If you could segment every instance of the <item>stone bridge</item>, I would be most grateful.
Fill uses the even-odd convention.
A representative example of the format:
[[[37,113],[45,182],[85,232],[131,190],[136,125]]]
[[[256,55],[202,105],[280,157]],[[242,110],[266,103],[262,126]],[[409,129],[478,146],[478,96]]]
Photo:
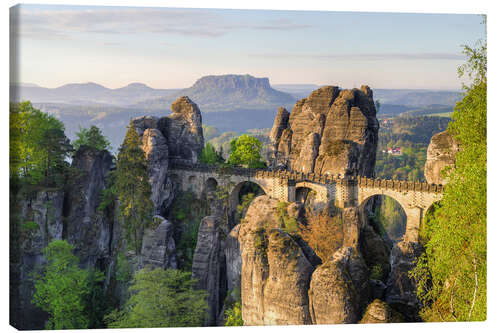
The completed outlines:
[[[368,199],[377,195],[386,195],[396,200],[402,207],[407,217],[406,226],[405,240],[413,242],[418,241],[418,233],[423,217],[432,204],[440,200],[444,189],[443,185],[430,184],[425,182],[416,182],[355,177],[345,177],[330,175],[307,174],[290,171],[275,171],[239,168],[231,168],[201,165],[190,165],[174,164],[169,166],[170,178],[184,191],[190,190],[199,196],[220,186],[227,187],[230,197],[231,206],[234,210],[239,203],[239,193],[243,185],[247,182],[258,184],[267,195],[281,201],[296,202],[304,191],[314,191],[314,204],[324,205],[333,201],[337,207],[343,208],[350,207],[358,207],[358,212],[363,212]]]

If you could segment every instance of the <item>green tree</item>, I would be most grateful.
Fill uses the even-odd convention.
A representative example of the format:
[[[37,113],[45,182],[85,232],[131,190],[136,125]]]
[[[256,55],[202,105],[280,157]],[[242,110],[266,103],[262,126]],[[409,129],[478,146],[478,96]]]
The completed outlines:
[[[64,133],[64,125],[53,116],[34,108],[30,102],[23,102],[10,104],[10,129],[11,133],[10,154],[10,160],[11,172],[15,173],[25,181],[33,184],[60,185],[61,174],[69,165],[65,159],[71,155],[72,147],[69,142]]]
[[[234,302],[233,307],[226,310],[225,311],[226,320],[225,322],[225,326],[243,326],[244,324],[242,317],[242,313],[241,304],[239,301],[235,301],[237,302]]]
[[[201,326],[208,310],[207,297],[207,292],[203,290],[194,290],[195,281],[191,277],[191,273],[170,269],[164,270],[160,268],[153,269],[145,268],[135,273],[132,284],[129,290],[131,296],[121,311],[114,311],[105,318],[109,328],[172,327]]]
[[[76,151],[82,146],[89,146],[95,148],[99,150],[110,150],[111,148],[110,142],[107,139],[102,133],[100,129],[96,126],[93,125],[89,128],[81,128],[76,134],[78,138],[73,142],[73,146]]]
[[[261,168],[265,167],[265,163],[261,161],[261,157],[260,152],[262,144],[258,139],[246,134],[244,134],[237,138],[238,139],[233,139],[230,144],[231,146],[229,160],[229,164],[236,166],[245,166],[251,168]]]
[[[43,253],[47,263],[43,268],[42,272],[35,275],[35,291],[32,302],[50,315],[46,328],[49,329],[81,329],[88,328],[90,324],[88,300],[91,296],[95,284],[103,280],[104,276],[101,271],[92,272],[78,267],[78,259],[72,252],[74,247],[63,240],[54,240],[44,249]]]
[[[151,223],[152,219],[153,204],[150,198],[151,194],[151,186],[148,180],[148,170],[145,154],[141,147],[141,142],[133,124],[131,123],[119,151],[117,162],[116,176],[115,183],[116,191],[120,203],[119,208],[127,241],[130,247],[134,249],[136,253],[139,253],[141,248],[144,229],[148,227]]]
[[[202,163],[210,165],[215,165],[224,163],[224,159],[220,153],[216,151],[215,147],[209,142],[207,142],[201,153],[200,159],[201,163]]]
[[[412,273],[419,283],[418,294],[426,305],[421,314],[423,318],[430,321],[473,321],[486,319],[486,201],[486,151],[487,83],[486,70],[487,66],[486,44],[480,42],[477,48],[465,47],[464,52],[468,59],[467,63],[459,69],[459,76],[468,74],[471,79],[471,84],[464,87],[465,93],[462,101],[458,102],[452,115],[453,122],[447,128],[460,145],[460,150],[457,154],[455,169],[449,173],[449,180],[442,199],[434,212],[429,218],[421,236],[427,241],[425,245],[426,254],[419,259],[417,267]]]

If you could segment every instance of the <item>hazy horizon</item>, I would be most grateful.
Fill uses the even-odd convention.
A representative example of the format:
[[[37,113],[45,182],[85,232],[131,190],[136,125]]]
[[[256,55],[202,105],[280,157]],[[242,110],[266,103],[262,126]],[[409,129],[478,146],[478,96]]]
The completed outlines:
[[[35,82],[10,82],[11,85],[15,85],[34,86],[42,88],[55,89],[60,88],[66,85],[75,84],[83,85],[86,84],[95,84],[103,87],[109,89],[118,89],[126,87],[133,84],[142,84],[154,89],[167,89],[172,90],[179,89],[183,89],[191,87],[195,82],[188,86],[179,87],[171,88],[157,87],[153,87],[143,82],[133,82],[125,83],[124,85],[115,87],[110,87],[98,82],[94,81],[88,81],[84,82],[67,82],[56,86],[50,87],[39,84]],[[449,89],[443,88],[444,89],[435,88],[437,89],[427,88],[409,88],[387,87],[374,87],[370,86],[371,89],[384,90],[421,90],[444,91],[461,91],[462,88]],[[285,85],[294,86],[315,86],[319,87],[327,85],[336,85],[334,84],[326,84],[302,83],[274,83],[270,82],[271,87],[282,86],[287,86]],[[220,74],[223,75],[247,75],[245,74],[237,74],[230,73],[226,74]],[[354,87],[344,87],[340,86],[340,88],[345,89],[350,89]],[[353,88],[359,88],[362,84],[361,84]]]
[[[416,14],[314,11],[199,9],[87,6],[31,5],[19,5],[11,8],[11,37],[17,38],[18,73],[11,72],[11,78],[19,82],[36,84],[43,87],[54,88],[67,84],[94,82],[112,89],[123,87],[136,81],[157,89],[176,89],[189,87],[203,75],[248,74],[257,77],[269,77],[271,85],[294,84],[336,85],[347,88],[357,87],[366,84],[375,89],[461,90],[461,81],[457,76],[457,67],[464,62],[461,45],[471,45],[485,34],[481,16],[470,14]]]

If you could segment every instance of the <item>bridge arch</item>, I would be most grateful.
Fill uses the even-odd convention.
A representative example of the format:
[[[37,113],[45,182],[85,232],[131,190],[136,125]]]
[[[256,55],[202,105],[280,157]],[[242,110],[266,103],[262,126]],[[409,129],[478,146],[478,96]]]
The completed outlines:
[[[210,177],[205,181],[203,191],[207,193],[208,192],[215,192],[217,188],[218,184],[217,180],[213,177]]]
[[[240,182],[233,187],[230,194],[230,209],[233,213],[237,208],[241,201],[243,195],[254,191],[261,194],[257,194],[255,195],[268,194],[263,186],[262,186],[256,182],[250,180],[246,180]],[[255,189],[251,189],[252,186]]]
[[[374,194],[366,198],[358,205],[358,209],[363,224],[366,224],[370,218],[374,219],[378,219],[378,221],[381,225],[374,226],[378,228],[382,227],[385,234],[392,242],[396,242],[402,240],[406,234],[408,217],[405,208],[397,199],[390,195],[386,194]],[[375,207],[367,207],[370,205],[376,205],[376,212],[371,211],[373,215],[369,216],[369,211]]]

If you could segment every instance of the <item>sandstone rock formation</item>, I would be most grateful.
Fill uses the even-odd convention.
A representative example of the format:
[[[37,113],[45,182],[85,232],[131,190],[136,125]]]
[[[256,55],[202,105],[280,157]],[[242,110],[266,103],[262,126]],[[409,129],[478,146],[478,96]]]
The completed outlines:
[[[67,208],[65,213],[67,222],[65,239],[70,243],[75,245],[75,254],[79,257],[82,264],[88,267],[96,267],[97,261],[103,271],[108,264],[111,250],[109,246],[113,228],[113,219],[108,216],[98,209],[101,199],[101,191],[107,186],[108,174],[113,165],[113,157],[107,150],[100,151],[94,148],[83,146],[76,153],[73,159],[72,166],[80,171],[80,175],[73,180],[70,191],[67,192],[66,203]]]
[[[174,185],[167,175],[168,168],[171,163],[178,162],[185,164],[195,164],[204,146],[201,113],[198,106],[185,96],[177,99],[172,105],[172,114],[165,117],[146,116],[134,118],[132,122],[143,144],[142,148],[145,152],[147,157],[149,178],[152,188],[151,198],[154,205],[154,214],[163,215],[173,200]]]
[[[147,265],[157,268],[157,267],[165,269],[169,268],[176,269],[177,267],[177,262],[175,252],[175,243],[173,237],[174,227],[172,223],[160,216],[157,215],[153,217],[153,223],[157,226],[145,230],[142,242],[141,257],[143,267]]]
[[[149,181],[151,185],[151,197],[154,207],[154,214],[160,214],[166,210],[173,200],[172,189],[173,186],[170,179],[167,178],[169,152],[167,142],[164,136],[158,129],[152,128],[148,128],[143,131],[142,140],[143,143],[142,148],[145,153],[146,158],[148,162],[148,169]]]
[[[163,133],[168,133],[167,138],[171,158],[190,163],[196,163],[201,152],[204,146],[204,141],[202,127],[202,120],[201,113],[197,105],[190,100],[187,96],[181,96],[171,105],[172,115],[160,119],[160,127]]]
[[[323,174],[359,175],[369,177],[374,177],[375,156],[378,137],[378,123],[371,89],[365,85],[359,89],[343,90],[333,86],[326,86],[312,92],[308,97],[297,102],[291,112],[286,129],[286,112],[280,109],[276,118],[270,137],[272,143],[275,150],[273,166],[304,172],[312,172]]]
[[[227,237],[225,241],[225,248],[224,250],[226,262],[226,271],[227,277],[228,291],[234,290],[240,288],[241,280],[241,258],[239,241],[238,240],[241,224],[237,224],[231,231]]]
[[[248,210],[239,232],[242,265],[241,270],[241,282],[242,314],[245,325],[274,325],[307,324],[311,323],[308,307],[308,298],[307,291],[311,274],[314,268],[297,242],[286,233],[279,229],[281,224],[277,217],[276,210],[278,201],[265,196],[259,196],[253,201]]]
[[[168,116],[162,117],[145,116],[131,119],[142,141],[146,129],[156,129],[162,134],[168,146],[166,150],[169,161],[178,161],[184,163],[192,164],[196,163],[201,152],[204,146],[204,142],[202,128],[202,120],[201,113],[197,105],[190,100],[186,95],[178,98],[171,106],[172,114]],[[158,133],[155,133],[157,144],[164,142],[159,137]]]
[[[399,313],[391,308],[388,304],[384,302],[379,299],[375,299],[367,308],[363,316],[363,317],[359,323],[399,323],[404,322],[404,317]]]
[[[198,280],[196,287],[200,289],[205,289],[208,293],[208,303],[209,307],[206,325],[212,326],[216,324],[218,315],[222,307],[224,301],[225,271],[225,261],[220,231],[220,220],[215,216],[208,216],[203,218],[200,224],[196,249],[193,257],[192,274],[193,278]]]
[[[417,320],[417,314],[420,303],[416,294],[416,282],[407,274],[416,266],[416,260],[421,256],[424,251],[423,246],[419,243],[402,241],[395,244],[392,249],[390,256],[391,269],[387,283],[386,297],[385,298],[386,302],[406,314],[408,320]]]
[[[368,278],[368,270],[362,258],[355,249],[348,247],[343,247],[336,252],[332,256],[328,261],[317,268],[312,275],[309,292],[309,306],[313,324],[322,324],[355,323],[360,319],[361,312],[369,301],[371,296],[370,286]]]
[[[453,138],[447,130],[434,135],[431,139],[427,151],[427,158],[424,169],[424,174],[427,182],[437,184],[446,184],[448,180],[443,177],[442,172],[445,167],[453,167],[455,164],[455,156],[459,149],[458,143]]]
[[[15,321],[20,328],[27,329],[38,329],[44,326],[45,321],[48,318],[46,313],[34,305],[31,301],[35,290],[31,276],[36,267],[44,263],[42,252],[45,247],[53,240],[62,239],[63,235],[63,216],[64,192],[60,191],[40,191],[32,198],[25,200],[21,203],[21,208],[20,221],[24,221],[23,228],[23,236],[21,239],[19,267],[10,267],[11,274],[15,271],[17,275],[11,275],[11,278],[17,278],[16,291],[10,290],[17,293],[14,300],[16,305]]]

